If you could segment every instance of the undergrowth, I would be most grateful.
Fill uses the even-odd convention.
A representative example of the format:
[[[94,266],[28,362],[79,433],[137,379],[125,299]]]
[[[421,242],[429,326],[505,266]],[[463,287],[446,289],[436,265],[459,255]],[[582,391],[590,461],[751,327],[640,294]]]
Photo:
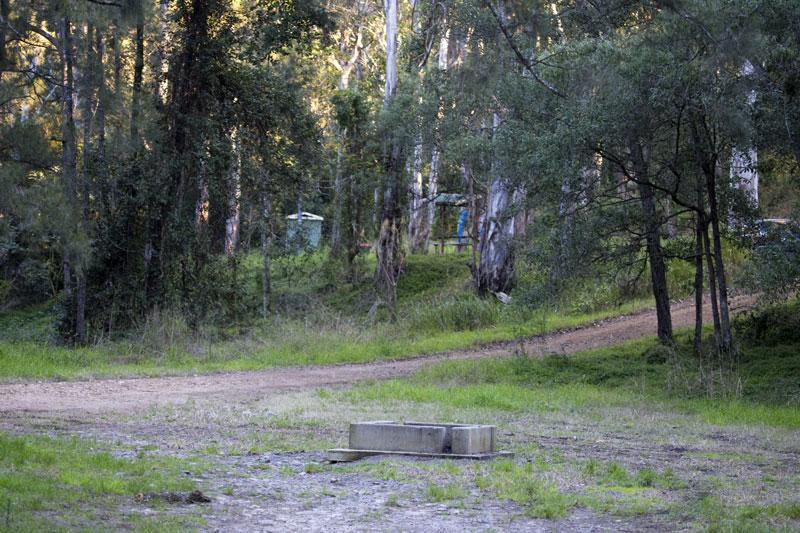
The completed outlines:
[[[650,302],[639,300],[589,313],[567,313],[557,308],[532,308],[516,303],[504,306],[493,298],[482,299],[472,295],[464,255],[408,256],[398,289],[398,321],[393,322],[368,315],[374,298],[370,276],[355,282],[332,283],[328,265],[317,254],[274,261],[275,310],[267,320],[246,316],[240,324],[209,324],[193,329],[180,312],[156,309],[131,332],[111,338],[104,337],[85,347],[66,347],[55,341],[55,313],[48,305],[0,313],[0,379],[37,378],[65,379],[248,370],[279,366],[365,362],[399,358],[456,349],[574,327],[646,307]],[[249,256],[242,259],[238,267],[240,276],[258,278],[258,259]],[[365,256],[362,267],[366,274],[374,261]],[[259,292],[259,281],[253,281],[250,291]]]

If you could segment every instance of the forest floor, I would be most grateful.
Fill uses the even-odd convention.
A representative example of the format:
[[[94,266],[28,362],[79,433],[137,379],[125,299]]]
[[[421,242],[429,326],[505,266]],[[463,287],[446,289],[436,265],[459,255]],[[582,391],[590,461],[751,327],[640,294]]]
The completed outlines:
[[[535,339],[514,343],[389,363],[277,369],[236,374],[79,382],[12,383],[0,385],[0,435],[7,434],[1,445],[23,457],[6,469],[0,456],[0,489],[19,485],[19,498],[0,502],[0,528],[26,530],[48,523],[59,528],[240,531],[407,531],[502,530],[506,531],[791,530],[800,528],[800,417],[795,407],[770,408],[737,401],[676,400],[663,394],[664,363],[645,361],[641,354],[653,341],[636,339],[653,334],[655,315],[645,312]],[[497,424],[500,448],[515,452],[514,459],[483,462],[387,457],[333,465],[325,463],[324,449],[346,445],[348,422],[374,419],[453,421]],[[47,501],[32,503],[22,496],[34,477],[50,481],[54,472],[61,486]],[[198,488],[211,498],[211,503],[191,505],[174,501],[164,487]],[[41,450],[45,447],[76,453],[71,462],[90,464],[97,472],[80,471]],[[672,309],[676,327],[691,324],[692,305],[681,304]],[[737,298],[734,307],[747,308],[752,300]],[[167,484],[155,475],[177,478]],[[125,481],[124,475],[137,476],[136,483]],[[82,452],[74,443],[90,443]],[[97,463],[96,453],[109,457]]]
[[[242,399],[301,389],[348,384],[366,380],[389,379],[411,374],[424,366],[448,360],[475,359],[507,356],[520,352],[529,355],[566,354],[612,346],[626,341],[652,336],[656,328],[655,311],[651,309],[630,315],[601,320],[588,327],[581,327],[509,342],[496,343],[485,346],[399,360],[365,364],[351,364],[281,368],[258,371],[170,377],[55,382],[41,381],[14,383],[0,383],[0,413],[70,411],[81,413],[124,412],[195,400],[206,402]],[[691,326],[694,320],[694,302],[684,301],[672,307],[673,326],[677,329]],[[731,310],[735,312],[751,308],[756,299],[751,296],[738,296],[731,301]],[[704,321],[710,321],[710,304],[704,308]]]

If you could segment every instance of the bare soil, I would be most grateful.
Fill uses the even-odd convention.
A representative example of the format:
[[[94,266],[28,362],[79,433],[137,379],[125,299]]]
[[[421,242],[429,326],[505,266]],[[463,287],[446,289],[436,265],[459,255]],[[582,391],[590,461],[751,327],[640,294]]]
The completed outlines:
[[[507,356],[515,350],[522,350],[529,355],[556,353],[571,353],[615,345],[626,341],[655,335],[656,318],[654,309],[601,321],[590,326],[509,342],[406,359],[365,364],[351,364],[270,369],[260,371],[152,378],[102,379],[87,381],[10,383],[0,384],[0,413],[23,412],[58,412],[67,411],[87,413],[130,412],[161,405],[178,404],[194,399],[203,401],[228,400],[267,396],[286,391],[354,383],[359,381],[390,379],[410,374],[424,366],[450,359],[475,359]],[[673,327],[678,328],[693,325],[694,309],[692,301],[683,301],[672,306]],[[753,306],[754,297],[742,296],[733,299],[731,307],[733,312]],[[710,321],[710,306],[705,306],[705,319]]]

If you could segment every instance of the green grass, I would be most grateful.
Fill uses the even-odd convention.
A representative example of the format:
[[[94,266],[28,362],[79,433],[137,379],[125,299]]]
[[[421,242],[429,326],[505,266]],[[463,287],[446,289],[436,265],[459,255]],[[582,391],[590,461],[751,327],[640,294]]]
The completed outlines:
[[[785,531],[792,531],[788,527],[778,528],[771,525],[772,521],[800,520],[800,501],[763,505],[747,505],[737,506],[727,505],[715,496],[706,496],[697,502],[693,510],[694,514],[701,516],[707,521],[707,531],[717,533]]]
[[[77,379],[97,377],[146,376],[252,370],[281,366],[356,363],[402,358],[471,347],[585,325],[607,317],[634,312],[648,306],[648,300],[638,300],[600,311],[571,314],[552,309],[531,310],[519,305],[504,306],[492,299],[482,300],[470,294],[464,256],[409,256],[398,289],[399,322],[371,321],[366,312],[374,298],[369,278],[356,285],[339,284],[331,287],[320,259],[313,255],[309,259],[285,258],[277,262],[275,288],[279,313],[266,321],[252,321],[240,327],[223,328],[207,327],[199,333],[190,331],[183,318],[166,312],[153,315],[130,335],[114,340],[99,341],[87,347],[73,348],[55,344],[54,316],[48,305],[0,313],[0,380],[29,379]],[[248,255],[241,264],[246,277],[257,277],[257,263]],[[365,258],[365,271],[369,271],[370,258]]]
[[[570,510],[578,504],[577,498],[573,495],[562,493],[558,489],[535,474],[534,465],[530,463],[519,465],[509,460],[499,460],[493,462],[485,479],[478,483],[494,493],[500,498],[511,500],[522,506],[526,515],[535,518],[555,519],[566,516]]]
[[[467,495],[466,491],[457,484],[452,483],[443,486],[434,484],[429,485],[427,489],[426,494],[428,500],[435,503],[448,502],[456,500],[463,500]]]
[[[455,408],[485,409],[521,413],[567,412],[579,409],[589,410],[596,406],[644,406],[664,410],[676,410],[696,417],[708,424],[749,424],[800,429],[800,409],[785,397],[786,383],[800,384],[800,352],[795,345],[766,350],[759,347],[744,348],[739,372],[744,384],[742,397],[737,399],[705,398],[700,392],[686,391],[669,392],[667,385],[671,369],[669,361],[648,361],[648,354],[655,341],[650,339],[630,342],[617,346],[568,356],[554,355],[541,358],[516,357],[501,359],[444,362],[424,369],[408,379],[386,381],[357,387],[346,393],[353,401],[408,401],[437,404]],[[688,377],[693,376],[692,358],[688,354],[688,337],[682,337],[679,349]]]
[[[86,527],[84,521],[94,522],[91,513],[112,510],[121,524],[133,523],[141,530],[172,529],[179,530],[197,524],[198,516],[186,516],[176,522],[171,519],[147,518],[126,510],[134,504],[134,496],[139,493],[174,491],[190,491],[196,488],[193,481],[181,474],[188,467],[179,460],[155,456],[135,459],[116,458],[107,452],[97,451],[93,444],[75,439],[67,440],[28,436],[22,437],[0,434],[0,529],[24,531],[41,530],[53,526],[69,529]]]

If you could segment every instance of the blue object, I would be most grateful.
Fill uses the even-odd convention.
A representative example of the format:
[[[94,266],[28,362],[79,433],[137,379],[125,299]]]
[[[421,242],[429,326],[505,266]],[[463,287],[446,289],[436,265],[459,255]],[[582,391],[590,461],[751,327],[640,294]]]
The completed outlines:
[[[458,242],[461,243],[463,237],[464,231],[467,225],[469,217],[469,212],[465,207],[459,212],[459,217],[457,229]]]

